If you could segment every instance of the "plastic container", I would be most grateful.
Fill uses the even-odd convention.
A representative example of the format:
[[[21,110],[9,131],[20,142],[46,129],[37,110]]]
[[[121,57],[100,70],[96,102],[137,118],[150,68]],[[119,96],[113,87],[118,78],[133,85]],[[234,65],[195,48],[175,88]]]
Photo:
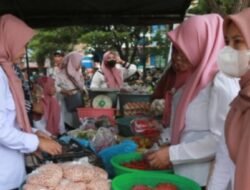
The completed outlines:
[[[147,185],[151,187],[154,187],[161,183],[169,183],[175,185],[178,189],[179,190],[201,190],[200,186],[195,182],[187,178],[179,176],[172,174],[167,174],[151,172],[150,175],[147,173],[140,172],[137,172],[133,173],[129,173],[125,174],[115,177],[112,181],[112,190],[132,190],[132,187],[136,185]]]
[[[121,117],[117,119],[116,120],[118,127],[119,135],[124,136],[122,137],[127,137],[134,136],[134,134],[131,129],[130,124],[131,126],[131,121],[136,118],[132,116],[128,117],[130,116],[126,117]]]
[[[150,172],[163,173],[172,173],[172,170],[141,170],[128,168],[122,165],[124,163],[137,160],[141,160],[143,155],[137,152],[133,152],[133,153],[124,154],[120,154],[116,156],[115,156],[111,159],[111,163],[112,165],[116,176],[119,175],[126,173],[140,172],[144,172],[146,173]]]
[[[116,108],[117,101],[118,95],[119,90],[115,89],[90,89],[88,90],[91,101],[91,105],[93,108],[93,100],[96,96],[101,95],[105,95],[109,97],[112,101],[112,107],[115,108]]]
[[[120,154],[129,153],[136,151],[137,147],[137,143],[136,145],[135,142],[130,140],[124,140],[124,141],[120,143],[106,148],[102,150],[98,153],[98,156],[102,159],[105,169],[108,173],[110,178],[114,177],[114,173],[113,168],[110,161],[112,158],[113,157]]]
[[[113,122],[115,119],[115,113],[116,109],[110,108],[111,109],[101,108],[77,108],[77,113],[79,118],[82,118],[87,117],[96,118],[101,116],[105,116],[109,117]]]
[[[126,116],[134,115],[138,115],[147,113],[148,110],[146,110],[150,108],[149,103],[151,98],[151,95],[149,94],[139,94],[131,93],[119,93],[119,103],[120,107],[121,115]],[[142,106],[135,107],[135,109],[132,109],[130,114],[126,113],[126,105],[128,105],[128,103],[148,103],[148,105],[145,105],[145,107],[140,107]]]

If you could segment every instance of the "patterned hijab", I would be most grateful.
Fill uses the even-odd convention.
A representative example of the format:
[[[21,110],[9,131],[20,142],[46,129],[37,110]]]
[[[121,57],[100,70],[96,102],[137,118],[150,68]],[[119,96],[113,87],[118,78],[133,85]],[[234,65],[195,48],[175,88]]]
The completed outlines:
[[[14,101],[16,107],[17,121],[21,129],[27,132],[31,132],[31,129],[26,110],[25,109],[25,104],[23,91],[21,82],[18,78],[13,68],[13,61],[16,57],[31,39],[35,33],[34,31],[21,20],[14,16],[9,14],[0,17],[0,65],[6,73]]]

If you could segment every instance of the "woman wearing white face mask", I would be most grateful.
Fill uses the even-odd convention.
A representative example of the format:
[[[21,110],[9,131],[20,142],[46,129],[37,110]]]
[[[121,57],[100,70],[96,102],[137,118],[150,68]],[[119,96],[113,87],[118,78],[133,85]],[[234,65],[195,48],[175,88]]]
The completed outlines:
[[[226,43],[229,47],[224,48],[219,55],[218,62],[221,71],[233,77],[240,77],[240,85],[241,89],[238,95],[231,104],[231,108],[226,120],[225,127],[225,138],[222,139],[216,157],[216,161],[213,173],[209,185],[208,190],[249,190],[250,186],[250,129],[249,125],[250,121],[250,79],[249,62],[250,58],[249,54],[250,50],[250,25],[249,21],[250,13],[250,7],[237,14],[228,16],[224,22],[224,31]]]
[[[231,77],[234,77],[239,78],[245,74],[249,69],[250,51],[250,50],[245,49],[242,47],[240,47],[244,49],[239,49],[235,48],[234,50],[234,46],[227,46],[221,50],[218,57],[218,64],[221,71],[227,75]],[[237,37],[240,38],[240,36]]]
[[[93,76],[90,87],[91,89],[100,88],[107,89],[105,88],[120,89],[125,86],[124,85],[124,80],[128,78],[133,75],[136,71],[137,70],[135,65],[127,63],[121,59],[117,52],[112,51],[108,51],[103,55],[103,59],[101,67]]]

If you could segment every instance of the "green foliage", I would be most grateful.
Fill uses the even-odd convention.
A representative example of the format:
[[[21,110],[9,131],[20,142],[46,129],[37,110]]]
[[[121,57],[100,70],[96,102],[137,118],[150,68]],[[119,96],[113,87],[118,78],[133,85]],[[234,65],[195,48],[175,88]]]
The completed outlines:
[[[145,29],[145,27],[131,27],[120,25],[118,26],[109,26],[105,28],[105,31],[101,28],[95,30],[84,34],[79,38],[79,42],[88,44],[88,45],[92,47],[96,50],[99,51],[104,52],[110,49],[117,50],[122,58],[123,59],[132,62],[134,61],[135,56],[133,55],[136,47],[139,41],[139,33]]]
[[[107,50],[112,49],[118,51],[122,59],[133,63],[137,60],[141,59],[142,57],[152,53],[156,55],[162,55],[165,57],[169,44],[166,40],[166,31],[158,31],[154,36],[150,38],[145,36],[150,32],[150,27],[144,26],[126,26],[120,25],[118,26],[97,26],[75,27],[67,27],[57,28],[43,29],[39,30],[37,35],[33,39],[29,46],[33,51],[33,58],[42,66],[46,57],[51,57],[52,53],[57,49],[61,49],[65,51],[71,51],[74,45],[78,43],[83,43],[90,47],[95,49],[100,55]],[[156,45],[150,48],[145,48],[142,55],[142,52],[138,52],[138,46],[144,46],[146,47],[151,45],[154,44]]]
[[[199,0],[199,2],[197,6],[192,9],[191,9],[187,12],[194,14],[203,14],[211,12],[211,9],[208,5],[206,0]]]
[[[85,43],[94,48],[100,48],[104,50],[102,51],[106,51],[108,49],[114,49],[113,44],[113,36],[111,32],[96,30],[95,31],[89,32],[81,35],[77,42],[80,42]],[[119,34],[119,36],[121,35],[123,34]]]
[[[61,28],[44,29],[38,30],[38,34],[34,37],[29,46],[33,51],[32,59],[33,58],[37,61],[39,65],[43,65],[44,63],[45,57],[50,57],[55,50],[57,49],[61,49],[65,51],[69,51],[72,50],[73,46],[77,41],[79,36],[85,31],[83,28],[79,27],[63,27]]]
[[[218,13],[222,15],[222,16],[225,15],[234,13],[239,11],[243,8],[249,6],[249,2],[244,1],[244,2],[242,5],[243,0],[199,0],[198,6],[194,7],[194,8],[189,10],[189,13],[198,14],[214,13]]]
[[[234,6],[238,3],[239,3],[240,0],[214,0],[215,2],[218,6],[222,13],[223,12],[225,14],[231,14],[233,11]],[[210,9],[212,8],[211,6]],[[206,0],[208,1],[210,0]],[[211,11],[212,13],[212,10]]]

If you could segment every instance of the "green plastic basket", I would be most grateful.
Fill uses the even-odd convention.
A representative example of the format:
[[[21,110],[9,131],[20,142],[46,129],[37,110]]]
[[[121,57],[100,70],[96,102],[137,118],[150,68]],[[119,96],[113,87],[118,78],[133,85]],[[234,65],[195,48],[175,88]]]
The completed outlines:
[[[141,154],[137,152],[133,152],[133,153],[120,154],[116,156],[115,156],[111,159],[111,163],[112,165],[116,176],[119,175],[126,173],[139,172],[143,172],[147,173],[148,172],[165,173],[171,173],[174,171],[170,170],[141,170],[128,168],[122,165],[124,163],[128,162],[142,159],[142,154]]]
[[[195,182],[187,178],[179,176],[172,174],[157,173],[153,172],[148,173],[142,172],[136,172],[134,173],[129,173],[125,174],[115,177],[112,181],[112,190],[131,190],[133,186],[138,185],[147,185],[151,187],[154,187],[161,183],[170,183],[176,186],[177,186],[178,190],[201,190],[201,187]]]

